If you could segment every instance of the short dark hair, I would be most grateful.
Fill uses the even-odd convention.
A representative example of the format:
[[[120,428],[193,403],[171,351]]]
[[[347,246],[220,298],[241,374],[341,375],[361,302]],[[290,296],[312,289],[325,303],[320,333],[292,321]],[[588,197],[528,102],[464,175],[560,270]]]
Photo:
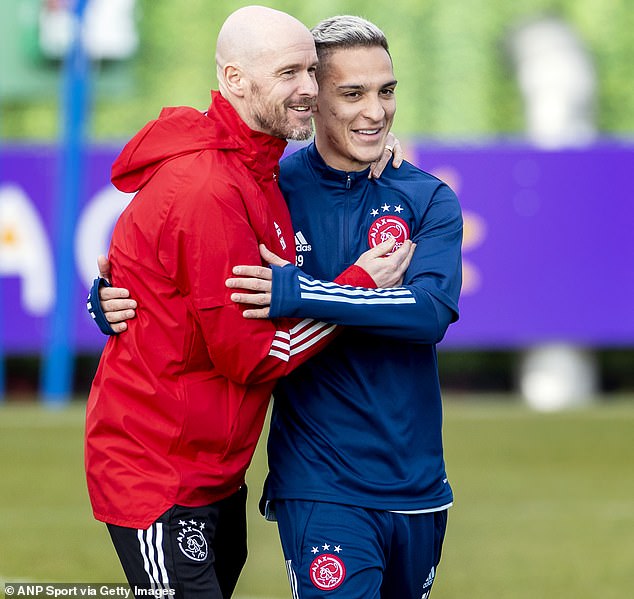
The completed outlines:
[[[369,21],[361,17],[349,15],[340,15],[324,19],[311,29],[320,63],[324,65],[326,56],[333,50],[361,47],[381,47],[389,54],[389,48],[386,36],[381,29]]]

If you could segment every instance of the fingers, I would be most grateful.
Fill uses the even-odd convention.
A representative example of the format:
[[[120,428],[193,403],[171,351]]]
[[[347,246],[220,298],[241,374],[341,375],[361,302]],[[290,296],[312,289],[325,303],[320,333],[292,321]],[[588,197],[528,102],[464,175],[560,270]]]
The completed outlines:
[[[397,250],[392,251],[397,240],[391,238],[387,240],[361,255],[355,264],[364,269],[372,278],[375,282],[378,288],[386,288],[402,285],[404,275],[411,261],[415,246],[410,240],[406,240]]]
[[[250,277],[259,279],[268,280],[272,280],[272,272],[270,268],[261,266],[245,265],[240,265],[233,267],[232,272],[235,275],[246,278]],[[226,281],[235,280],[231,278]]]
[[[400,248],[387,257],[387,261],[392,261],[394,265],[400,272],[404,273],[408,268],[417,245],[410,240],[406,240]]]
[[[134,310],[120,310],[118,311],[114,311],[104,312],[105,317],[110,324],[122,323],[135,317],[136,314]]]
[[[272,288],[272,282],[269,269],[263,269],[269,272],[269,278],[263,278],[255,276],[248,276],[249,272],[256,274],[261,267],[236,267],[234,270],[234,274],[238,268],[241,274],[244,268],[244,276],[240,277],[230,278],[225,281],[225,285],[230,288],[270,293]]]
[[[391,131],[386,137],[384,149],[379,159],[371,164],[370,170],[368,178],[379,178],[387,165],[391,160],[393,168],[399,168],[403,162],[404,158],[404,153],[400,142]]]
[[[126,322],[122,322],[118,323],[115,323],[111,324],[111,327],[116,334],[121,333],[127,330],[128,326],[127,326]]]
[[[367,178],[379,178],[392,157],[392,151],[386,146],[383,151],[379,159],[371,164],[370,171]]]
[[[232,274],[237,276],[226,279],[225,283],[227,287],[231,288],[270,293],[272,285],[272,271],[269,267],[250,265],[239,265],[232,268]],[[259,247],[262,258],[269,264],[282,267],[290,263],[268,250],[264,244],[260,244]]]
[[[259,247],[261,256],[265,262],[269,263],[268,264],[282,267],[289,263],[289,262],[281,258],[266,248],[265,244],[260,244]]]
[[[248,293],[244,294],[240,293],[232,293],[230,297],[233,302],[244,305],[255,306],[264,306],[261,308],[250,308],[243,311],[243,317],[249,319],[268,319],[270,311],[271,293]]]
[[[137,305],[136,301],[128,299],[112,299],[108,300],[103,300],[100,302],[102,309],[108,318],[108,313],[116,312],[129,311],[133,313],[137,309]]]
[[[390,236],[387,240],[366,251],[365,254],[369,257],[379,257],[384,256],[390,252],[394,247],[396,243],[396,239],[394,237]]]
[[[414,242],[407,238],[403,243],[397,250],[395,250],[391,256],[399,256],[403,261],[407,256],[411,256],[416,246]]]
[[[114,331],[118,333],[125,331],[127,328],[125,321],[134,318],[136,314],[137,303],[134,299],[129,299],[129,291],[124,288],[101,287],[99,291],[100,303],[101,307],[106,319],[111,325]]]
[[[126,288],[110,287],[101,287],[99,290],[99,296],[101,303],[107,300],[129,298],[129,292]],[[136,308],[136,303],[133,299],[129,301],[134,302],[134,306],[130,305],[131,308]]]
[[[389,269],[391,278],[386,279],[386,284],[381,287],[399,286],[403,284],[405,274],[411,262],[417,244],[407,240],[400,248],[384,259],[387,268]]]
[[[99,272],[99,276],[106,279],[110,283],[110,264],[108,258],[104,255],[99,255],[97,259],[97,264]]]
[[[395,168],[399,168],[404,160],[404,153],[400,142],[391,131],[386,138],[386,149],[390,148],[391,150],[392,166]]]
[[[99,290],[100,305],[106,319],[110,324],[115,333],[120,333],[126,331],[129,325],[124,321],[134,318],[136,315],[137,302],[133,299],[129,299],[129,292],[126,288],[110,287],[101,286]],[[110,264],[108,258],[101,254],[97,259],[97,263],[99,271],[99,276],[110,281]]]
[[[271,293],[232,293],[230,297],[231,300],[236,303],[249,305],[260,306],[269,306],[271,302]]]
[[[265,319],[269,318],[269,314],[270,312],[268,307],[266,308],[245,310],[243,313],[243,317],[249,319]]]
[[[238,276],[226,279],[225,283],[228,288],[246,291],[246,293],[237,292],[230,295],[230,300],[238,304],[252,306],[262,306],[262,308],[250,308],[243,311],[243,317],[253,319],[261,319],[268,318],[272,287],[272,270],[267,267],[248,265],[239,265],[232,269],[233,274]],[[262,243],[260,249],[262,258],[270,264],[281,266],[289,263],[268,250]]]
[[[404,269],[402,270],[406,271],[410,264],[414,254],[416,248],[416,244],[412,243],[405,259],[403,262]]]
[[[403,149],[399,140],[395,138],[393,143],[392,164],[393,168],[399,168],[404,160],[404,153]]]
[[[109,299],[104,301],[103,297],[100,303],[106,319],[111,325],[114,331],[118,333],[127,329],[127,325],[125,321],[133,318],[137,315],[135,311],[137,306],[136,301],[129,299]],[[120,290],[125,292],[127,295],[127,290]],[[111,292],[115,288],[110,288]]]
[[[272,285],[270,281],[264,281],[260,279],[250,278],[231,278],[226,280],[225,285],[230,288],[253,291],[270,294],[272,289]]]

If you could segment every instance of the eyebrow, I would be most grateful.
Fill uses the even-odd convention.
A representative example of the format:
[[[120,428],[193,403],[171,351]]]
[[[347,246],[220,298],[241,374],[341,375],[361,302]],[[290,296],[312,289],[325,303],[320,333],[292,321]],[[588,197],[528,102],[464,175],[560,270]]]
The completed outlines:
[[[313,68],[317,67],[318,62],[316,61],[310,63],[306,66],[304,62],[299,62],[291,64],[287,64],[283,66],[279,67],[274,71],[277,73],[281,73],[288,70],[295,70],[307,68]]]
[[[344,84],[337,86],[337,90],[362,90],[366,89],[366,86],[361,84]],[[392,80],[381,85],[380,88],[381,89],[388,87],[392,87],[397,85],[397,80]]]

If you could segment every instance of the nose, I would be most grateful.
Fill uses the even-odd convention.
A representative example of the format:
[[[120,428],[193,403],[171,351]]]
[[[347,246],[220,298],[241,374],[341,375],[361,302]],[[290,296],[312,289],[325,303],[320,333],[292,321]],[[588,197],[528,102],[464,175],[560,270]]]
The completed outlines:
[[[382,103],[380,98],[372,96],[367,98],[363,113],[365,117],[375,122],[381,121],[385,118],[386,112],[385,108]]]
[[[299,82],[298,91],[300,95],[309,97],[313,99],[317,97],[318,87],[314,73],[314,72],[306,70],[302,74],[301,79]]]

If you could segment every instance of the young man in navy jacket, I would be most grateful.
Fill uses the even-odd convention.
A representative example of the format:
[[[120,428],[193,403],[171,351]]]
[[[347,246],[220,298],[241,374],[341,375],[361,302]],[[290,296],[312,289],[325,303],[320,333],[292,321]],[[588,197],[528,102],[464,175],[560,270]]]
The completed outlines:
[[[229,285],[257,290],[271,277],[270,293],[234,294],[234,301],[270,303],[270,307],[247,309],[245,317],[312,317],[346,327],[329,347],[277,383],[268,445],[270,470],[264,495],[270,512],[276,514],[291,584],[303,599],[324,596],[355,598],[420,599],[429,595],[440,556],[448,509],[453,500],[443,461],[441,400],[435,348],[451,323],[457,319],[461,272],[462,217],[456,196],[443,182],[405,162],[398,170],[389,167],[379,179],[368,179],[369,164],[380,155],[395,112],[395,79],[385,36],[373,25],[355,17],[334,17],[313,28],[319,60],[317,79],[319,84],[314,143],[288,157],[281,165],[280,185],[290,209],[297,246],[296,266],[274,266],[267,272],[240,266],[240,276],[253,274],[254,280],[234,279]],[[391,236],[397,248],[408,238],[418,244],[402,286],[390,289],[361,289],[330,283],[360,253]]]

